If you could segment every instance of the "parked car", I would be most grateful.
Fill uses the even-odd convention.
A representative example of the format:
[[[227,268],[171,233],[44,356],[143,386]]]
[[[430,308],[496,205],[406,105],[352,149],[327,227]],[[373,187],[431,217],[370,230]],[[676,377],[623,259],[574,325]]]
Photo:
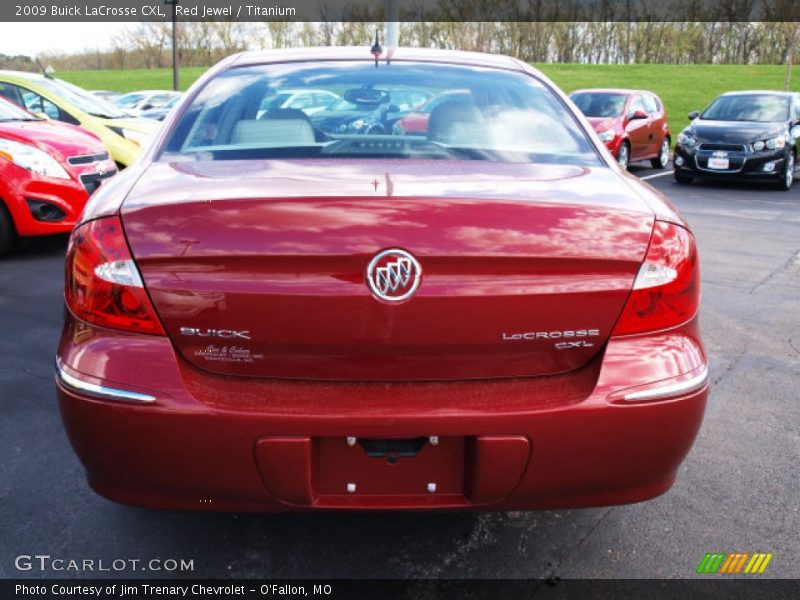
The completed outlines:
[[[150,120],[129,117],[109,103],[74,85],[58,79],[33,73],[12,71],[0,71],[0,95],[35,114],[44,115],[51,119],[82,127],[99,137],[119,167],[123,168],[131,164],[141,153],[143,146],[147,145],[158,126]]]
[[[426,135],[428,122],[431,113],[438,105],[455,100],[462,99],[470,100],[470,95],[468,90],[457,90],[449,92],[437,94],[431,98],[421,106],[397,120],[394,125],[394,133],[402,135]]]
[[[114,105],[119,109],[133,116],[140,116],[145,111],[163,107],[169,101],[182,95],[178,92],[159,90],[147,90],[127,93],[114,101]]]
[[[319,89],[298,90],[286,89],[281,89],[273,95],[269,95],[263,99],[260,105],[260,116],[269,110],[280,109],[292,109],[301,110],[307,115],[311,115],[325,109],[335,102],[340,99],[339,95],[331,91]]]
[[[0,254],[7,252],[17,238],[68,232],[73,228],[90,194],[104,181],[116,173],[116,167],[102,143],[97,137],[77,127],[38,117],[5,100],[0,98]]]
[[[587,89],[573,92],[570,97],[590,122],[600,138],[625,169],[631,161],[649,160],[654,168],[663,169],[669,162],[671,139],[667,116],[663,103],[657,95],[649,91],[618,89]]]
[[[181,98],[181,95],[176,95],[165,104],[158,108],[153,108],[143,111],[140,116],[144,118],[160,121],[164,120],[164,119],[175,106]]]
[[[121,98],[124,94],[120,92],[113,91],[107,90],[92,90],[91,93],[99,97],[108,102],[113,104],[115,100]]]
[[[563,93],[527,63],[498,55],[398,48],[387,65],[359,47],[240,53],[203,75],[138,164],[93,196],[70,240],[66,259],[65,324],[57,356],[57,393],[66,430],[95,490],[116,501],[152,507],[236,511],[447,508],[525,509],[639,502],[669,490],[701,424],[707,395],[707,363],[698,326],[699,276],[696,244],[686,222],[654,188],[625,175]],[[310,84],[351,90],[346,102],[384,105],[382,90],[415,89],[421,95],[468,89],[472,100],[442,103],[430,113],[426,136],[318,134],[302,110],[285,109],[257,118],[266,90],[280,85],[299,89]]]
[[[790,190],[794,181],[797,164],[798,138],[800,134],[800,94],[769,91],[741,91],[721,94],[701,114],[695,111],[688,115],[692,123],[679,134],[675,150],[674,177],[678,183],[690,183],[699,175],[723,178],[740,178],[773,182],[779,189]]]
[[[314,126],[325,133],[371,134],[375,135],[391,133],[395,122],[422,104],[431,96],[431,92],[427,92],[416,89],[381,89],[369,87],[348,89],[340,100],[313,115],[311,119]]]

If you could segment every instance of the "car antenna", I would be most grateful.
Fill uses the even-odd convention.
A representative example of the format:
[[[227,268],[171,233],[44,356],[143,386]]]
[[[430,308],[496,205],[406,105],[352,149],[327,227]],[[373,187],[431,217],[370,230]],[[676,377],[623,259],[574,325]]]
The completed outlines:
[[[379,36],[378,31],[376,28],[375,38],[375,42],[370,51],[374,57],[375,61],[375,66],[377,69],[378,65],[379,56],[383,53],[383,49],[379,42]]]
[[[44,77],[50,79],[55,79],[52,75],[52,69],[51,67],[45,68],[43,64],[41,62],[38,58],[35,59]]]

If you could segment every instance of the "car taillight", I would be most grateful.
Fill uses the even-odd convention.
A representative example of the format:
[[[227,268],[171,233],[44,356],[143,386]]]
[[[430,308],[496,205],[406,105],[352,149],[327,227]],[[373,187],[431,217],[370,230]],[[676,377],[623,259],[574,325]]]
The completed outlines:
[[[632,291],[612,335],[627,335],[670,328],[681,324],[692,318],[697,311],[699,302],[699,268],[696,248],[693,236],[685,228],[671,223],[656,221],[646,257],[635,279]]]
[[[114,329],[157,335],[165,334],[146,293],[139,273],[128,248],[119,217],[107,217],[88,222],[73,231],[67,251],[65,297],[67,305],[75,316],[90,323]]]

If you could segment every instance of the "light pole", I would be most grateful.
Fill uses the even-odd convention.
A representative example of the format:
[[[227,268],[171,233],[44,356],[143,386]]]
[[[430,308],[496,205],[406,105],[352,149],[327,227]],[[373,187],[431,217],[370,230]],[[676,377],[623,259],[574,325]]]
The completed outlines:
[[[174,91],[179,91],[179,69],[178,60],[177,37],[177,6],[180,0],[164,0],[164,4],[172,6],[172,55],[173,77],[173,87]]]

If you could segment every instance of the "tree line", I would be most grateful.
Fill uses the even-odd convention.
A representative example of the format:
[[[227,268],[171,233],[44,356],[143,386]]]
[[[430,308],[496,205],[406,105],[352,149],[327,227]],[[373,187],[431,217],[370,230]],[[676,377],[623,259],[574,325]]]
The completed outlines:
[[[406,21],[399,25],[400,44],[406,46],[445,48],[509,54],[529,62],[628,64],[637,63],[694,64],[790,64],[800,39],[800,22],[742,22],[720,21],[699,22],[613,21],[581,22],[446,22]],[[372,45],[376,31],[383,32],[383,22],[363,20],[347,22],[184,22],[178,24],[177,34],[179,59],[182,66],[211,66],[226,55],[245,50],[328,45]],[[138,23],[115,37],[110,49],[85,51],[75,54],[47,54],[37,57],[43,65],[52,65],[56,70],[158,68],[171,66],[171,23]],[[0,57],[0,67],[35,69],[36,64],[21,57]]]

